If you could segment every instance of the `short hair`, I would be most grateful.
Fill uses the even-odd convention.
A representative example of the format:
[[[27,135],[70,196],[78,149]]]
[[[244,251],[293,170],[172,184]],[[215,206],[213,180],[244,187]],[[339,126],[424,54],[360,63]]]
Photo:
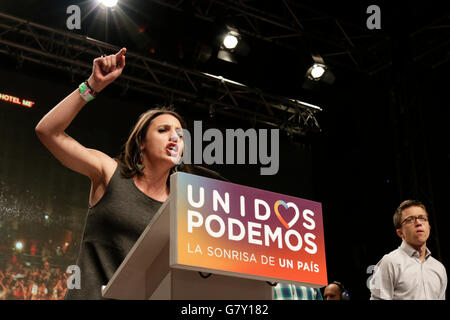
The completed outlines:
[[[407,208],[415,206],[423,208],[426,212],[426,208],[425,205],[421,202],[417,200],[405,200],[398,206],[394,214],[393,218],[393,222],[396,229],[401,229],[402,215],[403,210],[407,209]]]

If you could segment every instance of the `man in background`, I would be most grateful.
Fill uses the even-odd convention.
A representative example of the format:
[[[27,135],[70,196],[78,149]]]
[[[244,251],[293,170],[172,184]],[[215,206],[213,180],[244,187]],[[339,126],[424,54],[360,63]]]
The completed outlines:
[[[329,285],[325,287],[324,292],[323,299],[326,300],[350,300],[349,294],[348,293],[342,283],[341,283],[337,281],[332,281]]]

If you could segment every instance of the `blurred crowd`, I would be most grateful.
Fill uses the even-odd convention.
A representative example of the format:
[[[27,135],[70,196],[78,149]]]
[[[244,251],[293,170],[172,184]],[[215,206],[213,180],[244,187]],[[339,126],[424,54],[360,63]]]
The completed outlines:
[[[14,255],[4,263],[0,263],[0,300],[59,300],[63,299],[67,289],[66,284],[67,278],[70,276],[58,267],[52,267],[47,259],[43,260],[41,266],[34,266],[20,262],[16,255]]]

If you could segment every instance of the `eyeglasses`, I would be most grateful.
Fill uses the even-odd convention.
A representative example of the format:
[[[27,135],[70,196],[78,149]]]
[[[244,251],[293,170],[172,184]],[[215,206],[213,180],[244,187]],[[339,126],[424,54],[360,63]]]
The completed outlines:
[[[418,215],[420,216],[410,216],[406,218],[402,221],[400,225],[405,224],[403,223],[410,224],[417,222],[415,221],[417,220],[422,223],[426,222],[428,221],[428,217],[423,215]]]

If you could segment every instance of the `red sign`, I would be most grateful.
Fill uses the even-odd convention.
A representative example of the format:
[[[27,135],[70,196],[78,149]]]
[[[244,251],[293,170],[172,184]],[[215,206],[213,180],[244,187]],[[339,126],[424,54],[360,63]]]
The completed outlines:
[[[35,102],[10,95],[3,93],[0,92],[0,101],[3,101],[22,106],[28,108],[32,108],[35,103]]]

